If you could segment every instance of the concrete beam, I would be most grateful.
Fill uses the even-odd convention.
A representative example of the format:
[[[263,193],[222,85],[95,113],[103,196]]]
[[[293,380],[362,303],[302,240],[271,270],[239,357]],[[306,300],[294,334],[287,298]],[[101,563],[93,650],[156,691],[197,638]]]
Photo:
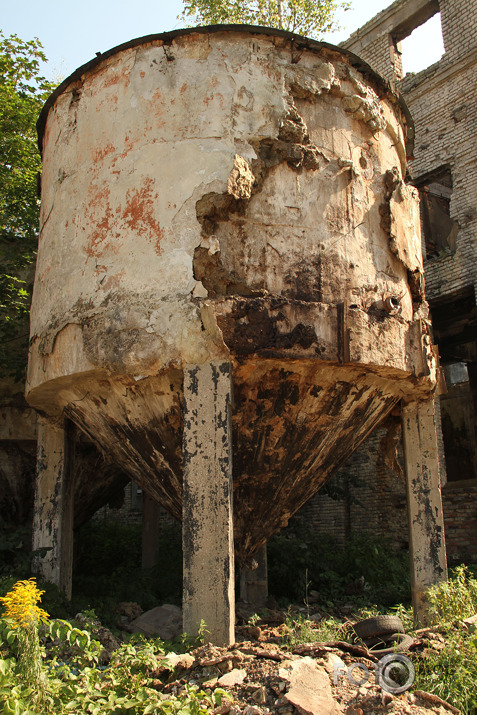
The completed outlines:
[[[59,425],[39,416],[38,422],[37,465],[33,527],[33,550],[48,548],[44,557],[35,557],[34,570],[38,576],[57,585],[66,594],[67,598],[71,598],[72,580],[74,497],[74,472],[73,468],[74,448],[74,426],[69,420]]]
[[[426,623],[427,606],[425,592],[430,586],[447,579],[447,568],[440,480],[437,437],[435,419],[434,399],[423,402],[414,402],[404,405],[402,414],[404,457],[407,482],[407,493],[410,545],[412,597],[415,622],[422,624]]]
[[[259,548],[252,560],[252,565],[249,567],[243,567],[240,571],[240,600],[258,607],[265,607],[268,596],[268,583],[267,554],[266,543]]]
[[[369,45],[383,35],[387,33],[397,40],[401,40],[408,36],[415,29],[439,12],[438,0],[405,0],[400,3],[393,3],[376,15],[367,23],[354,32],[349,38],[340,44],[344,47],[359,54],[358,50]]]
[[[228,362],[213,361],[200,365],[188,365],[184,371],[183,491],[183,630],[191,635],[196,633],[201,620],[205,620],[211,641],[218,645],[231,645],[234,641],[235,606],[234,589],[234,555],[233,532],[231,407],[232,399],[231,369]]]

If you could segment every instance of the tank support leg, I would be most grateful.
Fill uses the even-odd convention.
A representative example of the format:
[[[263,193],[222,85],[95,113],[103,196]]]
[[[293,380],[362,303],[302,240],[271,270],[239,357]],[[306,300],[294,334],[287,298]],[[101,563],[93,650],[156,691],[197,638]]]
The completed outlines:
[[[447,569],[440,481],[437,438],[436,431],[434,401],[429,399],[427,402],[414,402],[404,405],[402,415],[404,454],[407,484],[407,493],[410,545],[412,597],[415,623],[425,624],[427,609],[425,591],[432,585],[447,579]]]
[[[267,560],[267,554],[266,543],[259,548],[252,560],[254,563],[247,567],[242,567],[240,571],[240,599],[254,606],[261,607],[265,607],[268,596],[268,583]]]
[[[234,555],[233,532],[231,408],[232,396],[231,369],[229,362],[216,362],[186,366],[184,373],[183,489],[183,624],[185,632],[195,636],[202,619],[209,632],[208,639],[218,645],[228,645],[234,642],[235,603],[234,596]]]
[[[35,557],[34,569],[38,576],[55,584],[66,594],[67,598],[71,598],[73,546],[74,497],[74,473],[73,469],[74,447],[74,425],[68,421],[58,424],[39,417],[38,426],[37,455],[37,466],[33,528],[33,550],[48,548],[46,555]]]

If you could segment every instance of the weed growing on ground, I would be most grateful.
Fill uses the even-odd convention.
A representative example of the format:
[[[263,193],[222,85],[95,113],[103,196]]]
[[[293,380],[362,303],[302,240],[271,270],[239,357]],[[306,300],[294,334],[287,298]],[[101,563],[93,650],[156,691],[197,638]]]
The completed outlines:
[[[313,642],[317,640],[312,623],[303,615],[293,615],[289,612],[286,618],[284,626],[285,634],[285,645],[291,650],[295,645]]]
[[[434,694],[449,702],[467,715],[473,714],[477,704],[477,635],[475,627],[470,631],[466,631],[461,628],[456,628],[445,632],[445,644],[441,651],[427,649],[425,656],[417,660],[413,659],[416,670],[416,676],[415,687]]]
[[[160,639],[152,640],[139,636],[133,637],[114,652],[108,666],[99,665],[101,646],[88,631],[77,628],[65,620],[52,620],[46,624],[47,614],[36,605],[40,593],[32,581],[18,583],[4,599],[8,618],[0,619],[0,701],[4,715],[49,715],[89,713],[93,715],[119,715],[127,711],[131,715],[204,715],[221,706],[223,698],[230,697],[220,688],[208,694],[195,686],[185,685],[181,693],[163,698],[156,687],[160,657],[161,671],[168,669],[166,647]],[[25,646],[20,635],[31,626],[32,618],[36,627],[34,649],[29,641]],[[203,640],[207,631],[203,622],[194,644]],[[35,680],[32,675],[32,663],[24,663],[25,652],[35,661]],[[38,632],[40,619],[43,623],[41,635],[45,647],[40,646]],[[28,630],[28,639],[34,637]]]
[[[301,614],[294,614],[289,611],[285,621],[285,644],[287,648],[292,649],[295,645],[317,642],[329,642],[339,640],[346,640],[351,634],[351,627],[332,617],[324,618],[316,622],[310,620]]]
[[[442,634],[444,641],[438,650],[432,647],[432,638],[422,654],[412,653],[411,658],[416,670],[415,688],[437,695],[459,709],[466,715],[472,715],[477,705],[477,626],[465,627],[461,620],[477,613],[477,581],[469,570],[464,566],[457,566],[448,580],[430,588],[427,593],[432,631]],[[392,609],[402,620],[405,631],[412,635],[414,631],[412,609],[401,605]],[[427,638],[426,631],[416,637]],[[362,617],[368,617],[377,614],[369,612]]]
[[[428,649],[424,657],[419,659],[416,664],[416,686],[447,700],[467,715],[474,712],[477,705],[477,628],[475,624],[469,627],[464,626],[461,620],[477,613],[477,581],[472,574],[464,565],[455,568],[450,579],[430,588],[427,594],[429,613],[433,626],[443,634],[445,641],[440,651]]]
[[[469,617],[477,613],[477,581],[464,564],[454,568],[453,577],[430,588],[427,594],[427,598],[429,605],[429,615],[432,622],[442,624]]]
[[[346,641],[350,639],[352,633],[352,629],[350,625],[332,617],[324,618],[315,624],[315,632],[316,636],[315,640],[323,642],[335,641],[339,640],[342,641]]]

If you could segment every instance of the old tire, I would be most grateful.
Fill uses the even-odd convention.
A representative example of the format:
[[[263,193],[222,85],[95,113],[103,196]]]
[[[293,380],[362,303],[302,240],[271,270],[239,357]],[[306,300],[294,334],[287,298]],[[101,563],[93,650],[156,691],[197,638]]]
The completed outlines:
[[[354,626],[355,633],[362,639],[371,638],[399,633],[404,633],[404,628],[401,619],[396,616],[391,616],[383,615],[358,621]]]
[[[403,633],[395,633],[390,636],[385,636],[383,640],[384,640],[386,644],[385,647],[377,649],[373,647],[368,648],[368,651],[374,655],[381,656],[392,653],[397,653],[407,651],[414,641],[412,637]]]

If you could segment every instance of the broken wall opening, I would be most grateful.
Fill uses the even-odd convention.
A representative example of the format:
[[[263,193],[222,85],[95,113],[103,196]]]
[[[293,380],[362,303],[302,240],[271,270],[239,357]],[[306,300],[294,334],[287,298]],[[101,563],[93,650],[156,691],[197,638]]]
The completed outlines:
[[[476,341],[477,329],[477,310],[474,290],[473,286],[468,286],[460,291],[430,302],[434,333],[446,379],[447,392],[440,397],[442,428],[448,481],[457,481],[477,478],[477,345]]]
[[[400,21],[396,17],[396,25],[389,34],[390,40],[391,62],[393,66],[394,79],[399,82],[407,72],[418,72],[434,63],[442,56],[443,44],[439,7],[438,0],[430,0],[426,3],[418,5],[416,10]],[[426,47],[426,53],[422,52],[422,47]]]
[[[401,70],[401,78],[410,73],[417,73],[427,68],[441,59],[445,51],[444,47],[441,23],[441,12],[437,12],[425,22],[417,26],[408,34],[399,38],[395,34],[394,39],[395,52],[399,57],[399,62],[395,62],[395,67],[400,66]]]
[[[453,186],[452,175],[449,167],[444,166],[422,177],[417,178],[413,183],[419,191],[420,197],[421,228],[423,239],[423,250],[424,256],[427,260],[455,252],[457,235],[459,228],[458,224],[451,216],[451,201]]]

